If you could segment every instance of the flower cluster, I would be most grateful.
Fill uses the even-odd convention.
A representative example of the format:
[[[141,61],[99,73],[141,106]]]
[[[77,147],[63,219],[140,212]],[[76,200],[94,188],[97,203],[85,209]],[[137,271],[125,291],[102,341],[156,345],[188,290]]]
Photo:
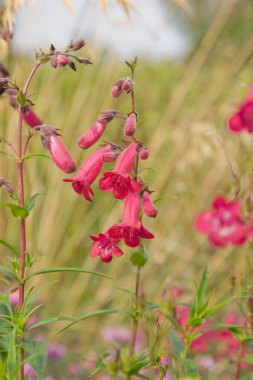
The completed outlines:
[[[195,227],[197,231],[206,235],[211,243],[216,248],[220,248],[228,246],[229,244],[236,245],[243,245],[248,239],[252,239],[253,235],[253,224],[252,220],[249,220],[249,215],[243,215],[243,210],[241,202],[238,198],[231,201],[226,200],[225,196],[217,196],[212,203],[212,209],[210,210],[199,213],[195,219]],[[246,131],[249,133],[253,133],[253,85],[251,85],[245,99],[234,114],[228,118],[227,125],[229,130],[236,133]]]
[[[78,143],[81,148],[86,149],[92,146],[100,139],[107,127],[108,123],[117,117],[124,120],[123,132],[125,137],[130,137],[130,141],[124,141],[125,147],[122,148],[113,143],[108,143],[91,154],[87,158],[77,173],[73,178],[64,179],[65,182],[71,182],[74,190],[77,194],[82,195],[87,201],[91,201],[94,194],[91,186],[98,176],[106,163],[117,160],[113,170],[104,172],[102,177],[99,181],[99,187],[101,191],[113,193],[114,198],[124,201],[122,221],[106,230],[105,232],[90,236],[93,241],[90,253],[91,258],[99,256],[104,263],[109,263],[113,257],[118,257],[123,255],[123,251],[118,247],[119,242],[123,240],[128,247],[137,247],[141,245],[141,239],[149,239],[154,238],[153,234],[144,228],[141,219],[141,209],[149,217],[156,217],[157,211],[150,197],[151,192],[138,175],[138,167],[139,159],[144,160],[148,158],[149,154],[147,149],[134,137],[136,132],[137,116],[134,107],[134,83],[132,79],[126,78],[118,81],[114,86],[111,93],[113,97],[117,97],[123,92],[131,94],[132,102],[132,109],[130,113],[125,115],[121,112],[114,110],[110,110],[104,111],[94,124],[80,137]]]

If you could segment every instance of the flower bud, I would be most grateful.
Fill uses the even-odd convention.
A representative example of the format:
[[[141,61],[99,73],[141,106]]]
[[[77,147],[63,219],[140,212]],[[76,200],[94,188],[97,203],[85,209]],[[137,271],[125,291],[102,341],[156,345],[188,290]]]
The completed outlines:
[[[6,188],[5,189],[9,195],[11,197],[15,199],[16,197],[14,185],[12,184],[4,178],[2,177],[0,177],[0,187]]]
[[[67,173],[71,173],[76,170],[76,164],[75,164],[67,150],[60,140],[57,135],[52,135],[48,138],[50,139],[49,146],[49,151],[51,155],[52,159],[55,163],[63,172]]]
[[[116,148],[115,150],[108,152],[104,153],[102,156],[102,162],[106,163],[111,162],[113,162],[117,156],[118,156],[119,152]]]
[[[12,307],[14,307],[18,306],[19,302],[19,296],[18,292],[11,292],[9,295],[9,303],[10,303]]]
[[[72,42],[71,47],[72,49],[76,51],[81,49],[84,45],[85,47],[86,42],[85,40],[81,38],[81,39],[78,40],[74,42]]]
[[[149,217],[153,217],[153,218],[157,216],[158,211],[155,207],[150,197],[150,194],[146,191],[144,191],[142,201],[143,210],[145,214]]]
[[[106,124],[99,121],[98,121],[90,127],[80,138],[78,142],[79,147],[83,149],[86,149],[95,144],[99,139],[101,137],[107,126]]]
[[[56,61],[60,67],[61,65],[62,67],[67,65],[69,62],[69,61],[68,57],[63,54],[57,54],[56,59]]]
[[[101,111],[101,115],[98,119],[98,122],[103,123],[107,123],[113,120],[115,117],[119,112],[114,110],[107,110],[102,112]]]
[[[38,115],[33,111],[34,110],[30,107],[29,106],[26,112],[22,109],[22,115],[23,119],[29,126],[33,128],[43,124],[42,120],[38,117]]]
[[[128,117],[125,124],[124,129],[124,135],[127,136],[133,136],[135,134],[136,128],[136,115],[135,113],[131,113]]]
[[[122,80],[118,80],[120,81],[116,82],[111,91],[111,96],[114,98],[119,97],[121,95],[122,91],[122,85],[124,81]]]
[[[133,84],[132,80],[128,79],[124,81],[122,85],[122,90],[127,92],[128,93],[132,90]]]
[[[142,148],[139,152],[139,153],[138,155],[141,160],[145,160],[149,158],[149,152],[146,148]]]

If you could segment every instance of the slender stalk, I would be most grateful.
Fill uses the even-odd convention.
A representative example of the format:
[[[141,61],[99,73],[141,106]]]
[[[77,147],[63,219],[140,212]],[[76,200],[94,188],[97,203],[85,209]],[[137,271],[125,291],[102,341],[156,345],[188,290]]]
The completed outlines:
[[[24,207],[25,202],[24,191],[24,178],[23,159],[22,161],[23,153],[23,131],[22,124],[23,120],[22,115],[22,109],[19,105],[18,114],[18,140],[17,159],[18,181],[18,199],[20,207]],[[21,312],[22,307],[24,302],[25,294],[25,285],[23,282],[25,274],[26,250],[26,224],[24,218],[20,218],[20,276],[19,299],[19,311]],[[24,364],[23,366],[24,358],[24,350],[20,347],[19,358],[19,367],[20,365],[19,374],[19,380],[24,380]],[[24,96],[26,96],[29,86],[34,75],[36,71],[40,65],[40,62],[37,62],[31,72],[28,78],[24,87]],[[22,331],[20,338],[20,344],[24,343],[24,331]]]
[[[138,329],[138,318],[135,318],[133,327],[131,340],[130,347],[130,353],[131,355],[134,354],[137,335]],[[140,281],[140,273],[141,269],[139,266],[137,269],[136,275],[136,279],[135,296],[135,302],[136,308],[138,307],[139,299]]]
[[[235,380],[239,380],[241,371],[241,361],[244,355],[244,350],[245,352],[244,345],[245,344],[241,343],[240,353],[239,354],[236,366]]]

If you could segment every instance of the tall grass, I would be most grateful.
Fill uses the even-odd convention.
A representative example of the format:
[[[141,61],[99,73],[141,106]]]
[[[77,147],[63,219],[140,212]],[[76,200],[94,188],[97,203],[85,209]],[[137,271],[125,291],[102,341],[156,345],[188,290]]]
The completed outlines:
[[[145,221],[146,227],[155,233],[156,239],[147,244],[149,262],[143,271],[142,286],[147,297],[157,299],[164,288],[170,286],[191,287],[203,267],[204,261],[209,260],[211,273],[210,286],[217,287],[217,297],[229,292],[231,275],[236,275],[237,286],[253,266],[249,247],[237,249],[231,248],[214,251],[203,236],[199,236],[194,232],[193,221],[196,213],[208,206],[216,192],[225,192],[233,196],[234,184],[224,152],[214,136],[215,132],[224,140],[233,165],[241,179],[242,193],[246,191],[249,181],[243,173],[252,167],[252,138],[247,135],[232,136],[226,129],[226,118],[243,97],[252,79],[252,69],[253,35],[248,35],[244,42],[225,45],[222,38],[237,10],[238,2],[224,1],[218,10],[196,51],[183,62],[175,63],[165,61],[155,65],[140,60],[136,74],[137,84],[137,108],[142,122],[138,134],[146,143],[151,152],[150,159],[145,162],[142,176],[153,184],[154,197],[168,196],[158,203],[159,217],[153,221]],[[37,258],[36,267],[61,266],[82,266],[88,269],[98,269],[114,277],[122,288],[134,289],[134,275],[127,250],[122,258],[105,265],[89,257],[90,240],[88,235],[105,229],[121,217],[121,207],[107,194],[96,193],[93,203],[89,204],[75,194],[67,184],[62,182],[63,175],[47,158],[32,158],[26,162],[26,196],[32,195],[29,189],[46,194],[39,199],[28,224],[28,251]],[[36,110],[46,123],[62,129],[63,141],[69,148],[79,164],[84,160],[89,152],[81,151],[77,146],[76,142],[81,133],[95,121],[100,110],[115,108],[126,109],[126,99],[112,100],[109,95],[112,84],[126,73],[123,62],[119,61],[107,52],[91,52],[95,63],[93,67],[81,68],[75,73],[65,70],[55,71],[49,67],[44,67],[36,77],[32,89]],[[57,278],[58,282],[45,292],[44,301],[48,314],[79,315],[89,310],[129,304],[129,295],[116,288],[112,282],[82,275],[59,275],[48,278],[36,278],[33,284]],[[102,323],[95,320],[79,327],[76,338],[87,348],[99,341],[99,331],[104,324],[119,323],[121,317],[111,316]],[[7,102],[0,101],[0,134],[14,140],[18,115],[7,107]],[[9,210],[2,209],[0,221],[0,239],[4,238],[12,244],[18,246],[18,226],[9,215]],[[10,64],[13,77],[18,80],[30,71],[31,63],[16,56]],[[1,156],[1,174],[15,182],[15,161]],[[112,123],[106,132],[105,139],[114,141],[120,130]],[[35,135],[29,153],[44,151]],[[2,261],[8,261],[6,249],[0,247]],[[1,201],[7,201],[6,195],[1,191]],[[50,332],[56,331],[54,325]]]

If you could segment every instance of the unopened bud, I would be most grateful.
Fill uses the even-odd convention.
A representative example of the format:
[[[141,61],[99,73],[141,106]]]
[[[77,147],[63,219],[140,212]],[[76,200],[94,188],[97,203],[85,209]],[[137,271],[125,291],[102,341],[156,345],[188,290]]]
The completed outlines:
[[[157,216],[158,211],[155,207],[150,197],[150,196],[149,192],[145,191],[144,190],[142,201],[143,210],[145,214],[149,217],[153,217],[153,218]]]
[[[81,49],[84,45],[85,47],[86,41],[84,39],[80,39],[76,41],[71,43],[71,48],[76,51]]]
[[[4,178],[2,176],[0,179],[0,187],[6,188],[5,189],[10,196],[10,197],[15,198],[16,198],[15,193],[15,189],[13,185],[14,184],[12,184]]]
[[[90,127],[80,138],[78,142],[79,147],[83,149],[87,149],[88,148],[97,142],[102,135],[105,130],[107,125],[105,123],[98,121]]]
[[[103,123],[107,123],[113,120],[118,113],[118,111],[112,110],[107,110],[102,112],[101,111],[101,115],[98,119],[98,122]]]
[[[142,148],[139,152],[139,153],[138,155],[141,160],[145,160],[149,158],[149,152],[146,148]]]
[[[121,95],[122,91],[122,85],[124,81],[122,80],[118,80],[120,81],[116,82],[111,91],[111,96],[114,98],[119,97]]]
[[[127,136],[133,136],[135,134],[136,128],[136,115],[135,113],[131,113],[128,117],[125,124],[124,129],[124,135]]]
[[[119,155],[119,152],[116,148],[115,150],[108,152],[104,153],[102,156],[102,162],[106,163],[111,162],[113,162],[118,155]]]
[[[67,65],[68,63],[69,65],[69,61],[68,57],[63,54],[58,54],[57,53],[56,60],[60,67],[61,65],[62,67]]]
[[[122,85],[122,90],[126,91],[128,93],[132,90],[133,84],[132,80],[128,79],[124,81]]]

